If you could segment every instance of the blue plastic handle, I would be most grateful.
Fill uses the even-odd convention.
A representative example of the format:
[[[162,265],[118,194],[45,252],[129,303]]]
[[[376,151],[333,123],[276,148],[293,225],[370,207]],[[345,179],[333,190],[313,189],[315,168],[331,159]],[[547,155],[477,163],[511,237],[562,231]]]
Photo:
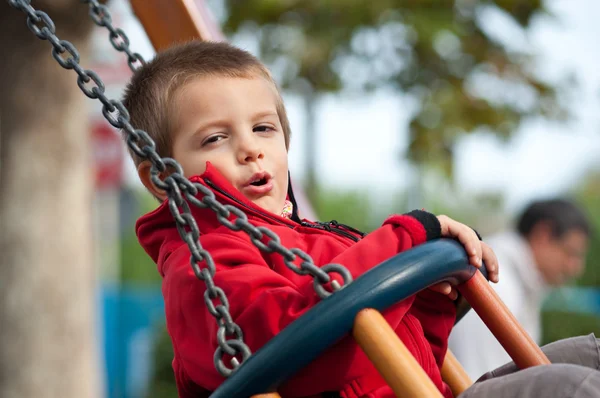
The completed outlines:
[[[212,394],[211,398],[249,397],[256,394],[276,391],[278,386],[316,358],[325,350],[351,331],[356,314],[363,309],[372,308],[382,311],[396,303],[401,301],[438,282],[447,281],[455,285],[465,282],[474,274],[476,268],[470,265],[464,248],[457,242],[447,239],[441,239],[420,245],[408,251],[401,253],[378,265],[362,275],[344,288],[320,302],[295,321],[289,325],[254,354],[239,368]]]

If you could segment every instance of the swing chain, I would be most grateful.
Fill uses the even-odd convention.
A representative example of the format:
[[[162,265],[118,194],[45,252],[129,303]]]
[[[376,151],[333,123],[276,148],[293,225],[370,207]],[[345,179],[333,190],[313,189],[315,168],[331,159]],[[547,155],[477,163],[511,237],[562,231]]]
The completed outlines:
[[[133,53],[129,46],[130,42],[128,37],[122,29],[116,28],[112,25],[112,17],[108,7],[98,2],[98,0],[81,0],[81,2],[89,5],[89,14],[94,23],[99,26],[107,28],[109,32],[109,40],[112,45],[117,51],[125,53],[128,57],[128,67],[134,72],[146,63],[143,58],[139,53]]]
[[[241,328],[234,323],[229,311],[229,304],[222,289],[216,287],[212,278],[215,270],[214,263],[209,253],[203,249],[199,242],[200,233],[187,203],[183,200],[178,184],[172,184],[167,191],[169,198],[169,206],[176,220],[177,227],[184,240],[190,247],[192,265],[195,273],[206,285],[205,301],[209,311],[216,319],[218,325],[217,338],[218,346],[214,356],[215,367],[223,377],[229,377],[251,354],[249,347],[244,343]],[[27,14],[27,26],[38,38],[49,41],[52,45],[52,54],[56,61],[65,69],[73,69],[78,75],[77,83],[82,92],[88,97],[103,102],[102,113],[111,125],[117,128],[122,128],[127,134],[127,143],[131,150],[152,162],[154,172],[165,171],[168,166],[178,164],[172,159],[161,159],[155,150],[155,144],[146,132],[133,129],[129,121],[129,115],[121,101],[109,99],[105,94],[105,85],[101,78],[93,71],[83,69],[79,63],[80,56],[76,48],[68,41],[59,39],[56,35],[54,22],[46,13],[32,7],[29,0],[7,0],[11,6]],[[227,367],[222,359],[226,353],[232,357],[230,361],[231,367]],[[209,268],[200,269],[199,263],[204,261]],[[179,210],[173,203],[179,204],[184,210],[183,215]],[[185,226],[190,226],[190,232],[185,230]],[[242,363],[235,356],[241,356]],[[68,57],[63,57],[64,52],[68,53]],[[220,301],[215,305],[214,301]]]
[[[287,267],[298,275],[309,275],[313,278],[314,288],[318,296],[323,299],[332,294],[323,286],[330,283],[334,291],[338,290],[352,281],[352,274],[342,264],[328,264],[322,267],[316,266],[310,255],[298,248],[289,249],[282,245],[279,236],[271,230],[265,227],[257,227],[251,224],[243,211],[234,206],[221,204],[215,197],[213,191],[199,183],[192,183],[183,176],[183,171],[178,163],[172,159],[163,158],[164,163],[175,171],[164,180],[160,179],[158,169],[151,171],[151,177],[154,184],[162,190],[176,192],[172,200],[169,196],[169,207],[176,220],[177,228],[183,228],[179,231],[192,250],[192,259],[198,262],[205,261],[213,277],[216,272],[212,259],[204,249],[196,246],[197,237],[190,234],[198,229],[194,218],[186,213],[186,209],[189,209],[188,203],[181,198],[181,187],[183,187],[183,194],[189,202],[200,208],[209,208],[215,212],[220,223],[232,231],[244,231],[256,247],[267,253],[276,252],[282,256]],[[204,280],[198,264],[192,262],[192,266],[196,275],[199,279]],[[339,273],[342,277],[343,285],[330,277],[330,273]],[[300,266],[293,264],[298,257],[301,261]],[[202,199],[196,198],[199,190],[202,194]],[[184,226],[191,228],[189,233],[184,230]],[[179,208],[184,208],[183,214],[179,212]],[[233,214],[236,218],[231,220]]]
[[[308,254],[297,248],[289,249],[285,248],[276,234],[267,228],[250,225],[245,213],[235,207],[219,203],[210,189],[198,183],[193,183],[184,177],[182,167],[172,158],[161,158],[156,151],[154,142],[147,132],[133,128],[129,120],[129,114],[121,101],[110,99],[105,95],[105,86],[102,80],[94,71],[83,69],[79,63],[80,57],[78,51],[69,41],[61,40],[56,36],[54,22],[46,13],[32,7],[29,0],[7,0],[11,6],[27,14],[27,26],[38,38],[49,41],[53,45],[52,54],[56,61],[65,69],[72,69],[78,74],[77,85],[87,97],[103,102],[102,113],[110,124],[126,133],[126,143],[135,154],[152,162],[151,177],[157,187],[166,191],[168,198],[168,205],[181,238],[187,243],[191,254],[190,261],[195,276],[206,284],[204,299],[209,312],[216,320],[218,325],[217,338],[218,346],[214,356],[215,367],[223,377],[229,377],[251,354],[249,347],[244,343],[242,330],[233,320],[229,311],[229,303],[223,290],[215,285],[213,278],[216,270],[212,257],[200,244],[200,232],[189,206],[189,202],[200,208],[209,208],[215,212],[219,221],[234,232],[242,230],[249,235],[252,243],[260,249],[269,253],[276,252],[283,256],[285,264],[298,275],[310,274],[314,279],[315,291],[322,299],[330,295],[323,285],[330,283],[335,292],[352,281],[352,276],[346,268],[338,264],[330,264],[318,268]],[[90,5],[90,14],[97,24],[107,27],[111,33],[111,41],[117,50],[126,52],[129,57],[135,57],[134,61],[129,63],[133,71],[135,61],[144,62],[140,55],[129,50],[129,41],[126,35],[112,26],[109,11],[95,0],[80,0]],[[331,279],[329,273],[338,272],[343,278],[343,286]],[[174,171],[164,181],[159,178],[159,174],[166,171],[168,167]],[[222,359],[227,353],[230,357],[231,368],[227,367]],[[302,261],[299,267],[293,263],[298,256]],[[123,40],[120,45],[116,40],[119,36]],[[202,199],[196,198],[199,192],[203,194]],[[241,364],[235,356],[241,356]],[[201,263],[207,264],[205,268],[200,267]],[[61,55],[69,53],[66,59]],[[238,216],[232,221],[232,214]]]

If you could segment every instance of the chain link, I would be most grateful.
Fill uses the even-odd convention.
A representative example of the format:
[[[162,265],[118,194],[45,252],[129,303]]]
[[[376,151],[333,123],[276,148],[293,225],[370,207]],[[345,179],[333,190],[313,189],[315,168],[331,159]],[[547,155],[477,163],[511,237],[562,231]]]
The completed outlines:
[[[324,286],[330,282],[333,290],[339,290],[352,281],[351,273],[340,264],[329,264],[319,268],[308,254],[298,248],[288,249],[282,245],[277,234],[265,227],[256,227],[251,224],[243,211],[231,205],[224,205],[217,201],[212,190],[199,183],[193,183],[184,177],[182,167],[172,158],[161,158],[156,151],[155,143],[146,131],[134,128],[130,123],[129,114],[121,101],[108,98],[105,94],[105,85],[102,80],[94,71],[83,69],[79,63],[80,59],[78,51],[71,43],[56,36],[54,22],[45,12],[33,8],[28,0],[7,0],[9,4],[27,15],[27,26],[38,38],[49,41],[53,47],[52,54],[56,61],[65,69],[75,71],[79,88],[87,97],[98,100],[103,104],[102,113],[110,124],[126,133],[126,145],[137,155],[152,162],[151,177],[156,186],[166,191],[168,198],[168,206],[174,218],[178,232],[190,251],[190,263],[196,277],[206,285],[204,300],[209,312],[216,319],[218,326],[217,336],[218,346],[214,355],[215,366],[221,375],[228,378],[251,354],[249,347],[244,343],[242,330],[233,320],[229,311],[229,303],[223,290],[216,286],[213,279],[216,269],[212,256],[201,246],[199,229],[190,209],[189,203],[200,208],[208,208],[215,212],[219,221],[232,231],[244,231],[258,248],[269,253],[276,252],[282,256],[287,267],[299,275],[311,275],[314,279],[315,292],[323,299],[331,294]],[[113,27],[108,9],[96,0],[80,0],[90,6],[90,15],[94,22],[110,30],[110,40],[116,50],[127,53],[130,68],[134,71],[139,67],[136,62],[144,63],[142,56],[129,50],[129,40],[123,31]],[[342,275],[343,284],[339,284],[330,277],[333,272]],[[173,172],[162,181],[158,176],[168,168]],[[223,361],[225,353],[231,356],[229,368]],[[293,264],[299,257],[301,266]],[[202,198],[198,200],[198,193],[202,193]]]
[[[112,18],[108,8],[104,5],[99,3],[98,0],[81,0],[81,2],[89,5],[89,15],[96,25],[106,28],[109,32],[109,40],[113,47],[119,52],[123,52],[127,55],[129,68],[134,72],[139,68],[145,64],[143,57],[138,53],[132,51],[129,46],[130,40],[123,30],[119,28],[115,28],[112,24]]]

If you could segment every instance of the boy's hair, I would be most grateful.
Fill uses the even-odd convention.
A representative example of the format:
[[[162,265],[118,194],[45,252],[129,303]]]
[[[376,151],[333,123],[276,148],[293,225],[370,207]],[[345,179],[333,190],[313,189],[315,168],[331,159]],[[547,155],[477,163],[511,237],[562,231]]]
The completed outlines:
[[[137,70],[125,90],[123,102],[130,115],[130,122],[134,128],[145,130],[156,143],[156,151],[162,157],[172,157],[172,100],[175,93],[192,79],[200,77],[225,77],[244,78],[261,77],[272,83],[277,94],[277,111],[283,130],[286,147],[289,148],[290,126],[280,92],[268,69],[254,56],[245,51],[223,42],[190,41],[170,48],[157,54],[155,58]],[[130,150],[134,162],[137,166],[144,160]]]
[[[528,237],[534,226],[541,222],[550,222],[553,236],[559,238],[565,233],[571,230],[579,230],[589,237],[592,232],[590,224],[587,217],[582,210],[570,201],[562,199],[552,199],[533,202],[524,210],[517,223],[517,230],[523,237]]]

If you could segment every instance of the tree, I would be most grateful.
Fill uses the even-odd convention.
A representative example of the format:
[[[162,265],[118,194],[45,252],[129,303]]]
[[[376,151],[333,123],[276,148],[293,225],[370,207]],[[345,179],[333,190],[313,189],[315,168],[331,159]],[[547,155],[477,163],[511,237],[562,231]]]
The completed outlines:
[[[598,199],[600,196],[600,169],[589,173],[575,191],[576,197],[585,210],[592,227],[592,235],[589,244],[589,248],[586,261],[586,268],[584,273],[579,279],[577,284],[581,286],[592,287],[600,287],[600,202]]]
[[[61,68],[51,56],[51,46],[35,37],[27,28],[24,14],[10,7],[5,0],[0,5],[0,34],[3,59],[0,65],[0,106],[2,122],[0,149],[0,217],[2,224],[0,239],[0,395],[7,398],[20,397],[98,397],[100,390],[95,329],[94,270],[92,265],[91,224],[91,170],[88,153],[88,116],[84,102],[85,98],[78,88],[74,74]],[[56,23],[58,36],[73,42],[80,50],[84,50],[90,28],[86,7],[75,0],[37,0],[34,5],[48,13]]]
[[[560,105],[558,95],[561,84],[554,86],[541,80],[532,70],[532,56],[523,51],[504,45],[486,25],[486,15],[494,13],[508,19],[523,36],[535,17],[546,12],[541,0],[452,1],[434,0],[395,0],[375,1],[353,0],[301,0],[283,1],[261,0],[224,0],[227,16],[223,28],[230,34],[244,31],[259,38],[260,57],[274,69],[283,87],[306,95],[308,106],[316,104],[320,93],[335,92],[345,88],[362,92],[386,85],[415,97],[417,108],[410,122],[410,143],[408,158],[418,165],[432,166],[452,176],[452,145],[459,136],[484,128],[508,138],[525,118],[536,116],[564,118],[567,112]]]

